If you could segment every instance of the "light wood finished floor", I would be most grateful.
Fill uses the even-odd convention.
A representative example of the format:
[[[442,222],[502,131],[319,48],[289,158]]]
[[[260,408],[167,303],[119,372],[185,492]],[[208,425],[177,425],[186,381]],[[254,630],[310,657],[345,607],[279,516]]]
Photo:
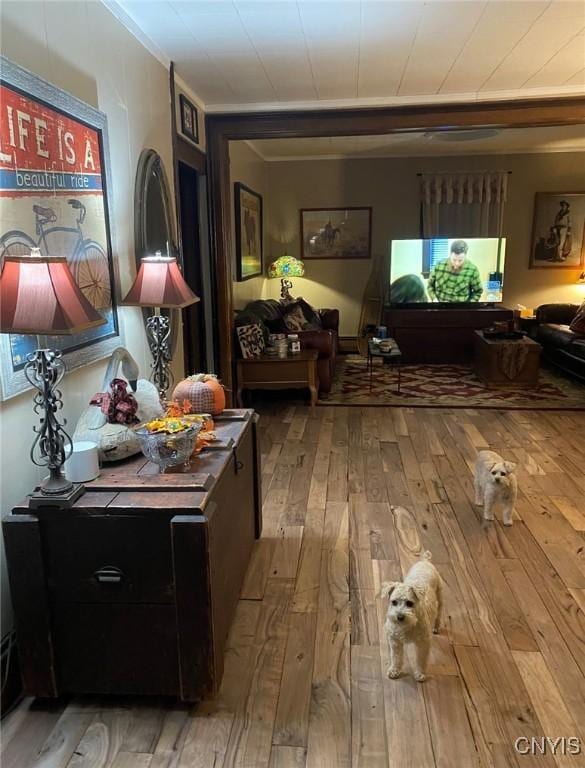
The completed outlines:
[[[318,408],[313,419],[305,406],[276,405],[262,413],[264,533],[255,550],[231,634],[222,689],[218,699],[191,709],[168,702],[74,700],[49,706],[25,701],[4,724],[3,768],[191,768],[233,766],[252,768],[374,768],[584,766],[585,756],[519,756],[512,745],[519,736],[580,737],[585,750],[585,414],[376,408]],[[408,673],[395,682],[384,677],[389,652],[381,629],[386,605],[377,595],[382,580],[399,578],[423,548],[430,550],[446,584],[446,617],[439,637],[434,637],[429,680],[420,686]],[[499,522],[485,529],[473,504],[471,469],[477,450],[490,447],[517,463],[520,489],[515,526],[505,530]]]

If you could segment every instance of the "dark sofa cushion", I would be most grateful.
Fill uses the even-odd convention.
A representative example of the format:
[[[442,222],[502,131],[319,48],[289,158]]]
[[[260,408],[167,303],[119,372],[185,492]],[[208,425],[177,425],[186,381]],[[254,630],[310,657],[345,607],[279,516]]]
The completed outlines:
[[[577,336],[570,329],[568,325],[560,325],[549,323],[538,326],[537,340],[545,346],[553,346],[559,348],[567,348]]]
[[[286,333],[288,330],[284,322],[283,311],[284,306],[280,301],[270,299],[264,300],[256,300],[247,304],[244,311],[252,313],[254,315],[264,323],[271,333]]]
[[[570,325],[570,329],[577,334],[585,336],[585,300],[581,305],[576,315],[572,321]]]
[[[568,353],[585,361],[585,338],[580,338],[574,339],[570,345],[565,349]]]

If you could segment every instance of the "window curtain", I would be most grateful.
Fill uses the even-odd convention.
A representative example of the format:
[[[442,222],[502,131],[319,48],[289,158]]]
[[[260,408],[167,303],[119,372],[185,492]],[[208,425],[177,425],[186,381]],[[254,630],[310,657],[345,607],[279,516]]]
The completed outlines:
[[[422,234],[423,238],[444,237],[498,237],[502,236],[504,208],[507,196],[508,173],[504,171],[493,172],[421,174],[421,186]]]

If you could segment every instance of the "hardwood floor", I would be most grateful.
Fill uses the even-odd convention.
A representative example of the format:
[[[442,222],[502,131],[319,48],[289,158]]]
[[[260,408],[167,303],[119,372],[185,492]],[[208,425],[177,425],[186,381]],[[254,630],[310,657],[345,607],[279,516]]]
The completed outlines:
[[[264,532],[255,549],[230,636],[222,688],[218,698],[190,709],[167,701],[77,699],[49,704],[26,701],[3,723],[3,768],[217,768],[231,766],[251,768],[397,768],[585,765],[585,413],[320,407],[312,418],[305,406],[274,405],[262,411]],[[389,654],[382,627],[386,604],[378,595],[381,581],[399,578],[423,549],[430,549],[446,585],[444,624],[432,647],[428,681],[421,685],[412,680],[408,653],[406,674],[396,682],[384,676]],[[477,450],[489,447],[518,463],[519,493],[515,525],[505,529],[499,522],[484,528],[473,502],[471,469]],[[516,738],[580,737],[583,755],[522,755],[513,750]]]

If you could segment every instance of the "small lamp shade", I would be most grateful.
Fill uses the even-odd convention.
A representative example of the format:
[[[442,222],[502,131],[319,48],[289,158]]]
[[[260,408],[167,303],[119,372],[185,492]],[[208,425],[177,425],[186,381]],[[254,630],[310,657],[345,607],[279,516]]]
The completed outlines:
[[[103,324],[107,321],[93,307],[76,284],[65,257],[42,255],[39,249],[33,248],[30,255],[9,255],[5,257],[0,280],[0,332],[5,333],[17,333],[33,335],[69,335]]]
[[[577,280],[577,283],[580,284],[585,285],[585,271],[582,271]]]
[[[290,255],[284,254],[272,262],[269,267],[268,272],[269,278],[279,278],[300,277],[304,276],[305,270],[304,263],[300,260]]]
[[[146,307],[169,308],[183,308],[200,300],[193,292],[185,281],[179,269],[175,257],[163,256],[159,250],[155,255],[142,258],[140,267],[134,283],[122,303],[126,305]]]

